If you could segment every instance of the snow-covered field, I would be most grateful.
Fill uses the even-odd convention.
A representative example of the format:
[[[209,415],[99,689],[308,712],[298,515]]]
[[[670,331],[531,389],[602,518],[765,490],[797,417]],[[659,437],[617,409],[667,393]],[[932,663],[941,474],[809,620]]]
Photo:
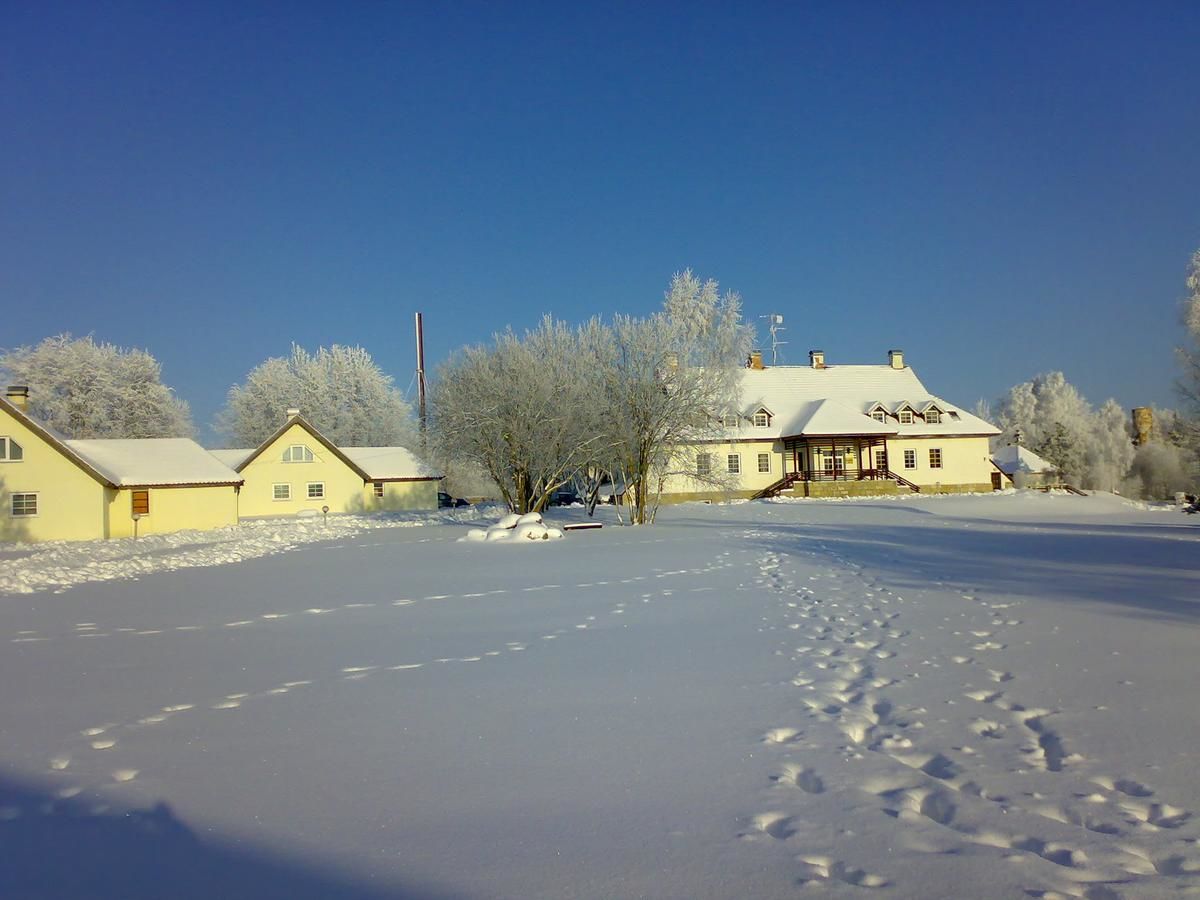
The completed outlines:
[[[1200,518],[1130,505],[1116,498],[1007,495],[665,508],[654,528],[607,527],[548,542],[459,542],[480,512],[382,520],[259,524],[216,535],[0,550],[0,898],[128,898],[767,898],[800,896],[1126,898],[1200,895],[1200,717],[1194,700],[1200,664]],[[571,509],[546,516],[550,523],[582,517]]]

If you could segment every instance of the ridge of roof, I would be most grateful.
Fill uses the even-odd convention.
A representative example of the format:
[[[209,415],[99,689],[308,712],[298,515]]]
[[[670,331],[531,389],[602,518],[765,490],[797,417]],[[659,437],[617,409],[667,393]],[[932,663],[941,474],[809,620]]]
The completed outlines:
[[[290,428],[294,425],[299,425],[324,447],[344,463],[365,481],[373,480],[364,470],[347,456],[302,415],[298,414],[287,418],[283,425],[262,442],[253,452],[236,467],[236,471],[240,473],[252,462],[263,454],[266,448],[277,440]]]

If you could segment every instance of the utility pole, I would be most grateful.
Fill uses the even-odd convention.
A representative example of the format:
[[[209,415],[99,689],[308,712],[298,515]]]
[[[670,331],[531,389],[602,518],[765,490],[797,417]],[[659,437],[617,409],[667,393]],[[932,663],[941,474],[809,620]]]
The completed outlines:
[[[422,457],[426,451],[426,385],[424,355],[422,314],[416,311],[415,318],[416,350],[418,393],[418,408],[421,449]]]

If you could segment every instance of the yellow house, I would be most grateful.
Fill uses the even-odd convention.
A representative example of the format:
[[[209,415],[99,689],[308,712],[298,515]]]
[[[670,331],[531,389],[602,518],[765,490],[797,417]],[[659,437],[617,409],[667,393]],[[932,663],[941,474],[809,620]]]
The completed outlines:
[[[240,515],[245,518],[320,513],[326,508],[332,513],[356,513],[388,510],[437,508],[437,483],[441,478],[401,447],[338,448],[296,410],[289,410],[285,423],[256,449],[213,450],[212,455],[237,471],[245,481],[240,497]]]
[[[62,440],[27,414],[28,389],[11,386],[0,404],[0,540],[30,541],[98,539],[168,532],[186,529],[205,529],[237,524],[237,493],[243,479],[189,439],[94,440]]]
[[[813,350],[809,366],[765,366],[760,352],[752,354],[741,380],[740,406],[724,412],[712,441],[682,451],[681,473],[670,476],[664,487],[664,500],[775,495],[823,496],[990,491],[993,487],[989,439],[1000,430],[956,405],[930,393],[897,350],[890,351],[886,365],[826,365],[824,352]],[[723,489],[704,482],[724,481]]]

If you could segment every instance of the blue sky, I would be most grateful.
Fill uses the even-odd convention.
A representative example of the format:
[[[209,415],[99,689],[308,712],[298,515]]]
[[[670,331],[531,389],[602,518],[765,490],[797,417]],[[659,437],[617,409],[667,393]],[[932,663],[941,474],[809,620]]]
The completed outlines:
[[[933,391],[968,407],[1040,372],[1059,369],[1093,401],[1171,404],[1185,263],[1200,243],[1200,67],[1200,4],[1172,3],[445,4],[80,4],[5,4],[0,11],[0,280],[5,307],[2,348],[66,331],[152,351],[203,427],[253,365],[300,345],[363,344],[403,390],[412,381],[414,311],[424,312],[429,366],[509,325],[521,331],[547,312],[568,320],[654,310],[672,273],[686,267],[742,293],[748,318],[778,312],[787,318],[785,362],[804,363],[809,348],[824,348],[829,364],[881,362],[898,346]]]

